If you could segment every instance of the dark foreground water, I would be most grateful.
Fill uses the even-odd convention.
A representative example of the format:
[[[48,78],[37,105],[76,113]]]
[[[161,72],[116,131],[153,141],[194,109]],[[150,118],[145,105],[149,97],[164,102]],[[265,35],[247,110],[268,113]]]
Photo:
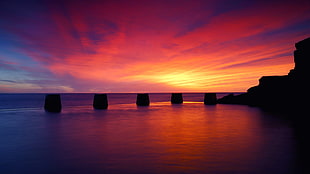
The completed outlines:
[[[150,94],[151,103],[150,107],[136,107],[135,102],[136,94],[109,94],[109,110],[93,110],[92,105],[93,94],[62,94],[63,111],[59,114],[46,113],[43,109],[44,99],[44,94],[0,94],[0,174],[12,174],[29,173],[33,174],[54,173],[143,173],[232,173],[256,174],[267,173],[277,174],[288,173],[296,173],[298,167],[298,155],[296,155],[296,144],[292,125],[287,121],[257,108],[239,105],[225,105],[207,106],[202,103],[203,94],[185,94],[183,105],[170,105],[170,94]]]

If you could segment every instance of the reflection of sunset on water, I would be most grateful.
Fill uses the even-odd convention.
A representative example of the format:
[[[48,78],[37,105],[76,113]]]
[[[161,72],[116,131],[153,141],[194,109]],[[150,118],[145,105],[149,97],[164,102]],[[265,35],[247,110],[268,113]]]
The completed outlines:
[[[216,113],[215,110],[220,108],[207,107],[204,109],[198,109],[196,104],[190,113],[180,109],[174,110],[174,114],[172,115],[168,112],[163,112],[162,115],[165,119],[161,120],[151,120],[148,125],[153,129],[156,136],[157,145],[162,146],[165,151],[159,159],[177,168],[181,171],[186,166],[192,166],[192,169],[198,168],[205,162],[216,161],[214,162],[222,161],[231,162],[231,166],[233,169],[233,163],[244,160],[246,158],[249,160],[255,160],[251,156],[256,154],[252,150],[259,150],[262,142],[261,135],[251,131],[257,127],[258,119],[254,114],[251,118],[246,115],[247,111],[238,112],[234,111],[228,111],[220,113]],[[204,114],[200,113],[204,110]],[[178,120],[174,118],[178,116]],[[222,107],[220,106],[213,106],[216,107]]]
[[[188,102],[178,105],[172,105],[167,102],[159,102],[149,107],[135,108],[134,105],[123,105],[121,109],[113,108],[110,110],[102,112],[98,112],[101,116],[93,117],[94,121],[72,120],[69,122],[64,122],[63,127],[56,132],[62,133],[61,137],[60,146],[64,146],[75,151],[79,151],[79,158],[93,159],[95,161],[90,160],[87,165],[97,167],[98,159],[105,159],[102,162],[102,167],[108,170],[133,171],[137,172],[141,171],[154,170],[155,173],[166,172],[179,173],[177,172],[218,171],[250,171],[254,168],[260,167],[265,169],[280,161],[285,161],[283,149],[289,148],[290,144],[283,144],[282,139],[269,139],[276,136],[264,134],[265,129],[259,109],[245,106],[235,106],[227,105],[205,106],[200,102]],[[276,147],[281,144],[276,151],[269,147],[271,144]],[[256,163],[260,160],[265,160],[266,163]],[[70,126],[70,130],[66,128]],[[274,134],[278,134],[275,130]],[[139,168],[136,166],[144,166]]]
[[[137,94],[108,94],[109,100],[108,109],[100,110],[92,108],[93,94],[85,93],[83,94],[61,94],[63,110],[59,113],[44,112],[40,101],[44,99],[45,94],[1,94],[0,107],[0,129],[1,137],[7,141],[1,143],[0,153],[0,160],[2,173],[18,174],[23,173],[73,173],[77,174],[92,173],[96,174],[105,173],[118,174],[129,173],[142,174],[146,173],[155,174],[169,173],[173,174],[186,173],[190,174],[201,173],[238,173],[242,174],[257,173],[272,174],[276,173],[294,174],[304,166],[299,163],[306,155],[300,156],[297,152],[300,141],[299,136],[295,135],[293,124],[275,114],[267,112],[255,107],[228,104],[206,105],[202,102],[204,94],[198,93],[183,93],[184,104],[173,104],[169,101],[172,94],[150,94],[151,106],[137,106],[135,102]]]

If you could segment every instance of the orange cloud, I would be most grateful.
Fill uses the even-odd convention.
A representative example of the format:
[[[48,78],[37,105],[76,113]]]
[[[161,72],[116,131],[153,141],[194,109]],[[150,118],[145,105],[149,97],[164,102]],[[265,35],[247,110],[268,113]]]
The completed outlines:
[[[15,28],[14,31],[25,45],[21,49],[23,54],[27,55],[54,74],[57,78],[64,82],[69,89],[86,92],[95,90],[116,91],[147,91],[151,92],[172,91],[202,92],[207,91],[221,92],[230,91],[243,91],[256,84],[259,77],[265,75],[283,75],[293,68],[293,59],[292,54],[295,42],[309,36],[308,30],[310,26],[302,23],[310,18],[308,2],[301,3],[284,1],[279,4],[275,2],[266,2],[254,1],[238,8],[224,9],[223,5],[227,1],[196,1],[181,1],[177,3],[170,1],[121,1],[117,4],[115,1],[95,2],[76,1],[52,2],[47,5],[47,10],[44,16],[46,21],[32,21],[35,29],[31,30],[21,31]],[[85,81],[81,88],[74,87],[79,83],[75,81]],[[97,90],[96,86],[106,86]]]

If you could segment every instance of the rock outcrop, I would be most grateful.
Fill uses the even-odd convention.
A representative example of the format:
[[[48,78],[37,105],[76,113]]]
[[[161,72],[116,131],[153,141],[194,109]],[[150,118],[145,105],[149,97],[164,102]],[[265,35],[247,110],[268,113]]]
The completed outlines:
[[[205,93],[204,98],[204,104],[207,105],[213,105],[217,104],[217,100],[216,93]]]
[[[296,49],[294,52],[294,59],[295,67],[287,75],[279,76],[264,76],[259,79],[259,85],[249,88],[246,93],[234,96],[235,95],[231,94],[220,99],[218,99],[218,103],[225,104],[242,104],[261,107],[266,109],[279,110],[295,110],[305,106],[309,104],[308,91],[310,88],[309,82],[310,76],[310,37],[295,44]]]
[[[150,105],[150,101],[149,96],[147,93],[143,93],[141,94],[137,94],[136,105],[139,106],[148,106]]]
[[[108,99],[107,94],[96,94],[94,95],[93,104],[93,108],[96,109],[107,109],[108,107]]]
[[[183,102],[183,98],[182,93],[172,93],[171,96],[171,104],[182,104]]]
[[[45,97],[45,99],[44,108],[46,112],[60,113],[62,109],[61,99],[60,94],[47,94]]]

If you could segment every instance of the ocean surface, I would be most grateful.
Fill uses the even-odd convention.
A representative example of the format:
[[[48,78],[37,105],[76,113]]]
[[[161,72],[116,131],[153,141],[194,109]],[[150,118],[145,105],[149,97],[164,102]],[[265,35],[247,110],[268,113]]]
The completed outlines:
[[[61,94],[62,104],[62,113],[48,113],[43,110],[45,94],[0,94],[0,174],[58,174],[62,173],[93,174],[101,173],[114,174],[140,174],[144,173],[153,174],[166,173],[173,174],[180,173],[184,174],[199,173],[222,174],[234,173],[243,174],[278,174],[295,173],[298,168],[298,155],[296,155],[296,144],[292,124],[279,116],[262,110],[258,108],[240,105],[229,105],[219,104],[211,106],[203,104],[203,94],[183,94],[184,103],[171,105],[170,100],[170,94],[150,94],[151,105],[147,107],[137,107],[135,103],[136,94],[108,94],[109,106],[107,110],[94,110],[92,106],[94,94]],[[218,98],[225,94],[217,94]]]

